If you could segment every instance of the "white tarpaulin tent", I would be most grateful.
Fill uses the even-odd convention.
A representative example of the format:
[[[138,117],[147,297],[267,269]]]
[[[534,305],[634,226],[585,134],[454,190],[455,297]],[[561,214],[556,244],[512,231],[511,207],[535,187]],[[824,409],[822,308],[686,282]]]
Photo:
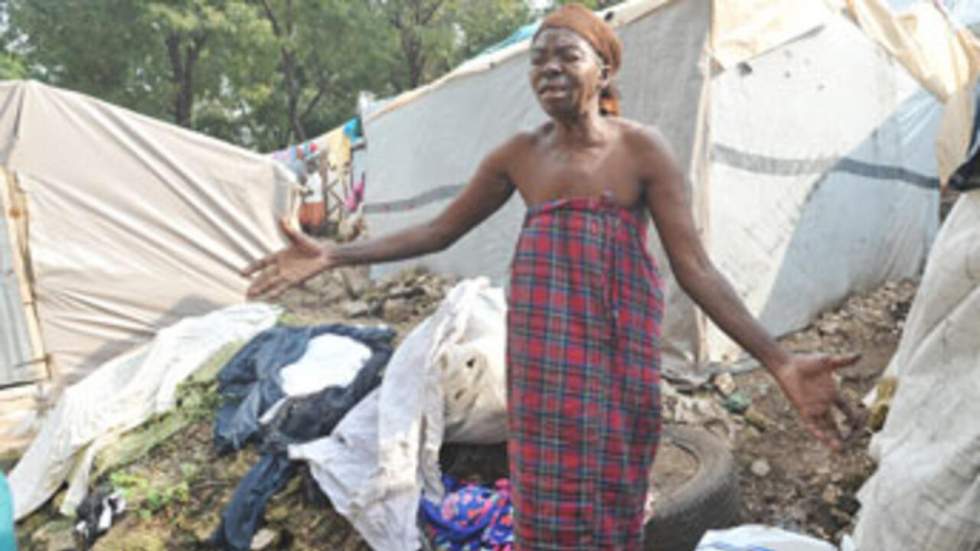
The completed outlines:
[[[917,66],[870,24],[889,15],[865,9],[873,0],[838,5],[817,0],[734,2],[636,0],[607,10],[625,46],[624,66],[618,78],[625,116],[658,127],[669,138],[692,181],[695,216],[712,258],[768,329],[779,335],[802,327],[819,311],[833,305],[851,292],[866,290],[887,280],[917,274],[938,226],[937,134],[943,117],[943,104],[922,83],[960,81]],[[440,81],[390,100],[365,113],[368,177],[365,209],[371,234],[379,235],[426,220],[438,213],[465,183],[484,154],[514,133],[545,121],[527,83],[528,41],[469,61]],[[525,208],[517,198],[447,251],[420,260],[432,269],[469,276],[483,274],[503,283]],[[668,290],[664,368],[668,375],[691,376],[691,367],[737,353],[733,344],[707,323],[671,280]],[[403,263],[377,268],[382,273],[403,267]]]
[[[243,300],[247,281],[236,273],[251,260],[284,245],[275,225],[276,217],[294,210],[294,180],[280,164],[264,156],[74,93],[31,82],[0,82],[0,247],[0,452],[22,446],[36,428],[35,412],[51,404],[60,389],[82,378],[108,359],[147,341],[160,329],[186,316],[199,315]]]
[[[980,300],[980,191],[970,191],[961,196],[937,238],[921,284],[905,324],[900,344],[885,374],[897,378],[898,384],[884,428],[872,439],[871,452],[879,466],[858,494],[862,506],[855,529],[855,539],[859,549],[885,549],[892,551],[930,549],[960,551],[980,549],[980,428],[976,422],[980,414]]]

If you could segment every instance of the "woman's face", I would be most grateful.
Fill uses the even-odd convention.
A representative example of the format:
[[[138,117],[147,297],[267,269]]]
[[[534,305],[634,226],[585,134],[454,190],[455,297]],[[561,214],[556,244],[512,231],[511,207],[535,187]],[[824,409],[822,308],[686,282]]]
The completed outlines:
[[[593,102],[597,104],[599,92],[607,83],[607,78],[602,60],[586,40],[571,30],[549,28],[539,33],[532,44],[531,55],[530,83],[540,104],[546,113],[553,118],[576,116],[587,111]]]

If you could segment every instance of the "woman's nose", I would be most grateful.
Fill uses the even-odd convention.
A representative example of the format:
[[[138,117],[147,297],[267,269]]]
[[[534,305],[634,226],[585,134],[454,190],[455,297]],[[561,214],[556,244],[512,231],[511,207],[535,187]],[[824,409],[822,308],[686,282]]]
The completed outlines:
[[[560,73],[561,67],[560,63],[555,59],[550,59],[545,62],[542,66],[542,72],[547,75],[551,76]]]

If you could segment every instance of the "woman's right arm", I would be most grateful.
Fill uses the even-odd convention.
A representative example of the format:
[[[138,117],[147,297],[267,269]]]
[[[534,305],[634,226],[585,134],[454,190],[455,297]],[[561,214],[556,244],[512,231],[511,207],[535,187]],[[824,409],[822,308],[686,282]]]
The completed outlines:
[[[283,220],[280,224],[290,243],[287,248],[257,261],[243,271],[243,275],[250,276],[258,274],[252,282],[247,293],[250,298],[266,294],[273,296],[325,270],[338,267],[401,260],[443,250],[499,209],[512,195],[515,189],[508,172],[512,160],[522,147],[518,142],[521,138],[514,138],[492,152],[483,160],[469,183],[459,195],[434,219],[385,236],[341,245],[322,245],[287,225]]]
[[[344,244],[333,248],[331,253],[334,258],[334,267],[401,260],[444,250],[504,205],[513,193],[514,189],[506,170],[509,158],[508,143],[485,157],[468,184],[441,213],[431,220],[382,237]]]

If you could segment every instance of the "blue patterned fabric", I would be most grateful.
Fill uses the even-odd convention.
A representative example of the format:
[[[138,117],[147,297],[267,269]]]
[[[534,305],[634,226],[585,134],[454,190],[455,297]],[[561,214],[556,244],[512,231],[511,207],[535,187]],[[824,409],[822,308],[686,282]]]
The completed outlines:
[[[447,494],[439,505],[423,498],[420,508],[422,530],[438,551],[478,551],[482,550],[509,551],[513,550],[513,524],[509,482],[505,479],[498,480],[494,489],[474,484],[461,484],[446,474],[443,479]]]

